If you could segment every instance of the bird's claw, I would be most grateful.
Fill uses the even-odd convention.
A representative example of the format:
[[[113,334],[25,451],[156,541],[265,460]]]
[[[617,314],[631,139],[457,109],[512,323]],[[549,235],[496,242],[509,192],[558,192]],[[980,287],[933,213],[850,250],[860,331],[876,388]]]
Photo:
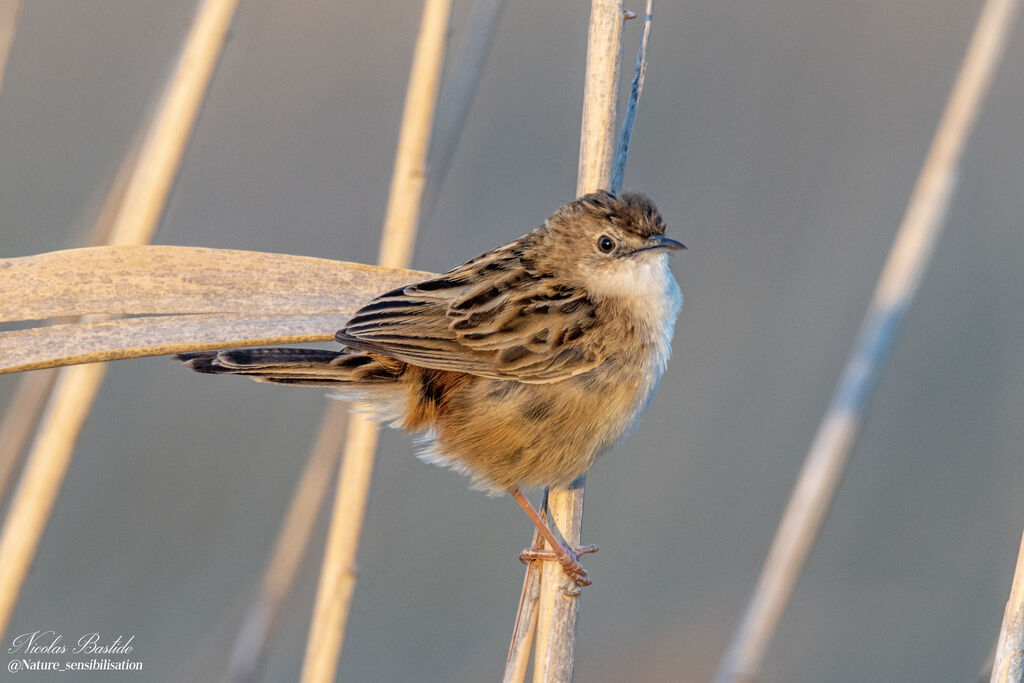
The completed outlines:
[[[530,548],[524,549],[520,555],[520,559],[524,564],[534,560],[549,561],[557,561],[566,575],[580,586],[586,586],[592,583],[587,572],[577,560],[580,555],[598,552],[598,545],[588,545],[573,549],[563,546],[557,550]]]

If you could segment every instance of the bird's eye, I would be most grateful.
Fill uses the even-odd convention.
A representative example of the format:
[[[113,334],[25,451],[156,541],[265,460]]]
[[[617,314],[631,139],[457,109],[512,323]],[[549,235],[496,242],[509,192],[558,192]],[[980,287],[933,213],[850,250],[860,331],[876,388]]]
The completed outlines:
[[[615,247],[615,241],[610,237],[606,235],[602,235],[602,236],[598,238],[597,245],[599,250],[604,253],[608,253],[612,251]]]

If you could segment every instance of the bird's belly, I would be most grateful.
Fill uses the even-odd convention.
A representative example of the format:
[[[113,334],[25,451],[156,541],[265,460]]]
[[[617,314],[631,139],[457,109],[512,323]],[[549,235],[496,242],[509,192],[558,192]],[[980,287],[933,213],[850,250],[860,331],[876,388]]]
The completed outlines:
[[[553,384],[533,384],[478,378],[451,397],[451,402],[435,422],[425,459],[449,465],[471,476],[476,486],[498,492],[517,486],[550,486],[567,485],[587,470],[599,454],[617,440],[637,419],[654,381],[641,370],[604,365],[590,372]]]

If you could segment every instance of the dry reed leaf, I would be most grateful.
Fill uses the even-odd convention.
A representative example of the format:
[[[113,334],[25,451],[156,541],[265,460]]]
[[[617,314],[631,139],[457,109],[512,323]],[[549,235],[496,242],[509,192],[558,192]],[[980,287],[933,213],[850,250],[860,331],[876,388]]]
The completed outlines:
[[[87,315],[144,315],[149,317],[69,323],[0,333],[0,373],[202,349],[329,340],[355,310],[375,296],[396,287],[430,277],[431,273],[378,267],[317,258],[244,251],[165,246],[122,246],[75,249],[0,261],[0,321],[9,322]]]
[[[188,247],[140,245],[73,249],[25,257],[0,260],[0,322],[35,320],[83,314],[140,315],[250,312],[265,315],[321,312],[344,309],[395,287],[432,276],[427,273],[316,258],[270,253]]]

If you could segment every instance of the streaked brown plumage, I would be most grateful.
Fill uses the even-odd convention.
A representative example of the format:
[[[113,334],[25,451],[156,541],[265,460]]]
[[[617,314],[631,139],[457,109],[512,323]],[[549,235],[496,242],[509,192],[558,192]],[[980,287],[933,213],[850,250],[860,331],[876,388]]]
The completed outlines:
[[[507,245],[484,254],[436,278],[382,294],[356,313],[335,338],[346,347],[339,351],[299,349],[248,349],[181,354],[177,357],[197,372],[243,374],[263,382],[333,387],[338,397],[365,403],[379,417],[426,438],[425,459],[451,466],[471,476],[475,485],[493,492],[517,491],[520,486],[565,486],[587,470],[598,456],[638,421],[667,363],[674,323],[683,299],[668,267],[666,250],[683,248],[679,243],[664,237],[664,223],[652,203],[640,194],[598,192],[565,205],[536,230]]]

